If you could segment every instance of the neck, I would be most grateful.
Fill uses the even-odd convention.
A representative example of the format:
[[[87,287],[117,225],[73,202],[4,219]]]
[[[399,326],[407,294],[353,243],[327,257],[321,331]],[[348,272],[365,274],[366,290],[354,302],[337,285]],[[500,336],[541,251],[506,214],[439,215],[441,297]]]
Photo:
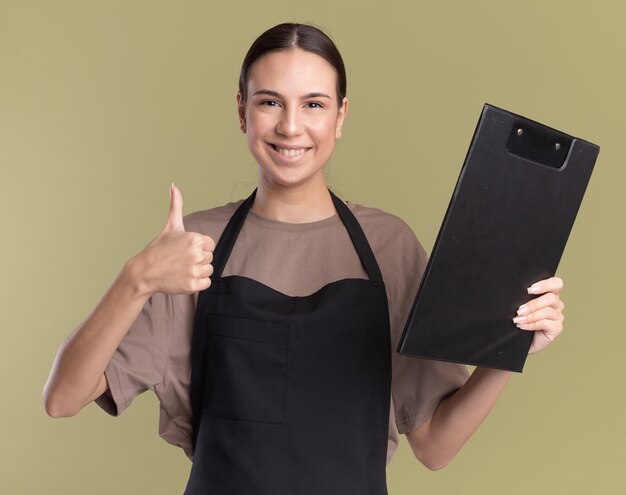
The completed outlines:
[[[292,223],[305,223],[319,221],[333,216],[336,212],[332,199],[322,175],[321,180],[313,181],[300,185],[287,187],[265,181],[259,177],[257,192],[251,210],[264,217],[283,222]]]

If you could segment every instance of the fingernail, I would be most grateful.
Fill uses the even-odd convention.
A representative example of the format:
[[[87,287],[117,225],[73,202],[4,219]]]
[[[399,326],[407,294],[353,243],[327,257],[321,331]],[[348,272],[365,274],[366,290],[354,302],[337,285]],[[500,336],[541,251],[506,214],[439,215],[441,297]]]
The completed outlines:
[[[522,324],[517,324],[516,326],[521,329],[526,330],[528,329],[528,325]]]
[[[523,316],[519,316],[515,318],[513,318],[513,322],[516,323],[524,323],[527,321],[527,317]]]
[[[172,182],[171,181],[169,188],[169,193],[171,199],[172,196],[172,188],[174,183]]]
[[[527,305],[523,305],[518,309],[517,313],[519,316],[523,316],[528,314],[529,310],[529,308]]]
[[[535,293],[540,291],[540,286],[536,284],[533,285],[527,288],[527,291],[530,293]]]

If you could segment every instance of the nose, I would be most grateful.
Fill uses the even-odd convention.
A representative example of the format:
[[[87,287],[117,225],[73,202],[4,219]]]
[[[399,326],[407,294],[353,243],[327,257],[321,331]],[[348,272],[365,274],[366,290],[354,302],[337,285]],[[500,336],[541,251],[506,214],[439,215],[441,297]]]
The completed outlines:
[[[303,123],[300,115],[299,114],[297,106],[286,107],[282,112],[276,126],[276,132],[279,134],[287,137],[300,135],[303,131]]]

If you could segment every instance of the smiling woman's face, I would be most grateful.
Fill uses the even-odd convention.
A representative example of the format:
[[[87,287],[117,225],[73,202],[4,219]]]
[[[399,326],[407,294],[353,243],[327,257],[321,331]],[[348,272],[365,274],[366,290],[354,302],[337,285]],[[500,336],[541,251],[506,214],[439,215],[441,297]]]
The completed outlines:
[[[246,122],[245,130],[249,148],[259,166],[259,182],[271,186],[291,187],[307,183],[324,184],[323,168],[332,154],[335,142],[341,135],[341,128],[347,109],[347,99],[343,98],[340,106],[337,100],[337,75],[335,69],[322,56],[296,48],[270,53],[263,56],[252,65],[248,75],[247,90],[247,100],[243,101],[241,93],[237,95],[239,114]]]

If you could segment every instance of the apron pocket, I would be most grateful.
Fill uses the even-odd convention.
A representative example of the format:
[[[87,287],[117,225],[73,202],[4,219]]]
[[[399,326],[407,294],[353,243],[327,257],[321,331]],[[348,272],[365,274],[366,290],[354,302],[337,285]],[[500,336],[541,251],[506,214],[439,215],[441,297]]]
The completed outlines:
[[[288,324],[283,323],[224,315],[209,315],[207,323],[207,370],[204,413],[214,417],[237,420],[280,424],[284,423],[287,363],[287,346]]]

